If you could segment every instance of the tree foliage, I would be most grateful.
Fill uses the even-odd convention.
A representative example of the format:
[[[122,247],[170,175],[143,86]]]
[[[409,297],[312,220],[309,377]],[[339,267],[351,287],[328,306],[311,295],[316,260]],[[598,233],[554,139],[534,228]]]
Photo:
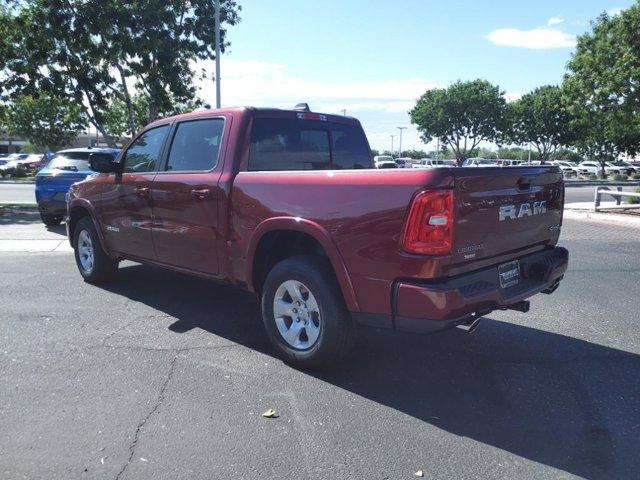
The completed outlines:
[[[559,148],[570,144],[573,140],[573,133],[571,117],[561,87],[548,85],[540,87],[529,93],[510,105],[512,127],[509,134],[511,141],[516,144],[524,144],[531,143],[537,151],[542,162],[548,161],[551,155]]]
[[[568,71],[564,81],[564,87],[571,112],[574,116],[574,128],[576,132],[575,145],[588,156],[600,162],[604,171],[604,162],[615,158],[621,153],[636,154],[640,151],[640,4],[636,3],[615,17],[603,14],[593,23],[591,31],[580,36],[576,50],[568,64]]]
[[[5,95],[47,93],[60,98],[67,97],[86,107],[87,118],[113,144],[104,125],[112,102],[122,102],[126,108],[127,131],[131,133],[136,130],[133,97],[136,91],[148,98],[146,122],[155,120],[161,113],[172,109],[174,105],[191,101],[197,96],[194,81],[199,73],[194,70],[195,62],[215,58],[214,5],[211,0],[105,0],[98,3],[81,0],[26,0],[19,2],[0,0],[0,32],[7,35],[0,43],[1,85]],[[237,3],[233,0],[221,0],[221,24],[234,25],[239,21]],[[225,36],[226,30],[221,28],[221,50],[228,46]]]
[[[17,97],[6,107],[5,128],[10,135],[23,137],[40,149],[55,150],[74,141],[80,132],[86,128],[87,124],[82,106],[65,98],[54,97],[44,94],[36,97],[27,95]]]
[[[499,88],[484,80],[476,80],[468,82],[457,82],[445,89],[435,89],[425,92],[418,100],[416,105],[410,112],[411,119],[421,134],[423,142],[428,143],[434,138],[440,138],[441,142],[451,148],[460,165],[482,141],[500,141],[507,127],[506,113],[507,109],[506,100]]]
[[[108,134],[114,137],[120,137],[130,135],[130,131],[136,132],[143,128],[149,121],[148,113],[149,111],[150,98],[148,94],[139,94],[131,97],[131,103],[133,118],[129,118],[129,109],[126,103],[120,99],[114,99],[105,114],[104,126]],[[170,101],[158,112],[159,116],[164,117],[190,112],[202,106],[202,102],[198,99],[195,99],[182,102],[177,102],[170,96]]]

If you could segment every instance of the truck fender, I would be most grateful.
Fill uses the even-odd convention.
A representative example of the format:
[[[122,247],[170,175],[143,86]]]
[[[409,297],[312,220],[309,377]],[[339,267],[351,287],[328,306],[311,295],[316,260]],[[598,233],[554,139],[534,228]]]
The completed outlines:
[[[325,228],[314,222],[306,219],[295,217],[272,217],[261,222],[255,229],[249,244],[246,267],[246,277],[248,286],[251,292],[256,291],[253,281],[253,268],[254,258],[259,242],[266,233],[277,230],[292,230],[307,234],[315,239],[322,247],[326,253],[334,271],[347,306],[350,311],[360,311],[352,282],[342,257],[337,247],[332,240]]]
[[[107,255],[110,255],[105,242],[104,234],[97,219],[95,209],[91,203],[85,199],[75,198],[68,203],[68,215],[70,216],[73,209],[78,207],[82,208],[88,212],[98,236],[102,248]],[[73,232],[69,230],[68,226],[68,240],[73,248]],[[69,217],[66,221],[70,221]]]

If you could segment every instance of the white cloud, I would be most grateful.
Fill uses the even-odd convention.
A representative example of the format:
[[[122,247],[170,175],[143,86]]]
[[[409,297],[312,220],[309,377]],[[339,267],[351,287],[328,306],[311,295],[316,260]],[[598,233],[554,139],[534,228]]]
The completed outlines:
[[[532,49],[574,48],[576,44],[576,36],[572,34],[555,29],[544,27],[528,30],[523,30],[511,28],[498,29],[491,32],[485,37],[490,41],[496,45]]]
[[[550,18],[547,23],[547,26],[552,26],[560,24],[565,22],[565,19],[561,17],[557,16],[554,16]]]
[[[616,16],[623,12],[623,8],[617,7],[606,10],[609,16]]]
[[[305,78],[289,73],[283,64],[259,61],[245,61],[223,58],[221,70],[223,106],[243,106],[291,108],[298,102],[308,102],[313,111],[341,114],[341,110],[346,109],[348,114],[361,120],[373,149],[389,149],[391,141],[390,135],[396,135],[394,147],[398,147],[397,126],[410,127],[403,134],[403,148],[424,148],[417,131],[411,125],[408,112],[415,104],[416,99],[427,90],[442,86],[419,78],[360,81],[323,81]],[[201,62],[196,65],[197,70],[204,69],[210,78],[199,82],[200,95],[208,104],[215,105],[215,88],[211,77],[215,70],[212,62]]]

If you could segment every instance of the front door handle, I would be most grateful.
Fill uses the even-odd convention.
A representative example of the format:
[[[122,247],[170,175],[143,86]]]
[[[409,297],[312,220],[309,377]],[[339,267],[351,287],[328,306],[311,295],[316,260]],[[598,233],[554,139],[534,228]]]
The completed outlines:
[[[202,200],[206,199],[211,198],[211,190],[209,189],[195,189],[191,191],[191,193],[192,197],[196,199]]]
[[[145,197],[149,196],[150,190],[148,187],[138,187],[135,189],[135,193],[139,196]]]

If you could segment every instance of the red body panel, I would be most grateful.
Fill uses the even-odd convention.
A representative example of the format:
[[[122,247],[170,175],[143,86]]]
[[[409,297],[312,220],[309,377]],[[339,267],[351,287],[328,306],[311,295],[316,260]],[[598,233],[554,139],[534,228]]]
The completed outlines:
[[[104,240],[105,249],[114,256],[146,261],[231,283],[243,284],[253,291],[252,274],[254,253],[262,235],[273,230],[294,230],[313,236],[323,248],[331,262],[350,311],[387,316],[390,320],[398,311],[433,319],[450,317],[437,307],[447,295],[416,288],[411,283],[452,277],[552,247],[558,240],[562,208],[562,179],[556,167],[484,169],[424,169],[269,172],[247,172],[246,167],[252,118],[257,117],[296,116],[296,112],[239,108],[200,112],[163,120],[149,127],[190,119],[221,116],[227,119],[218,165],[209,173],[100,174],[73,186],[68,209],[92,205],[90,212]],[[447,255],[412,255],[402,251],[400,239],[408,209],[415,194],[425,189],[454,189],[455,208],[454,249]],[[497,211],[503,204],[547,201],[547,214],[498,224]],[[531,179],[531,188],[524,192],[515,187],[523,175]],[[323,116],[327,121],[359,124],[356,120],[343,117]],[[453,292],[451,309],[462,312],[458,296]],[[394,290],[403,281],[400,292]]]

